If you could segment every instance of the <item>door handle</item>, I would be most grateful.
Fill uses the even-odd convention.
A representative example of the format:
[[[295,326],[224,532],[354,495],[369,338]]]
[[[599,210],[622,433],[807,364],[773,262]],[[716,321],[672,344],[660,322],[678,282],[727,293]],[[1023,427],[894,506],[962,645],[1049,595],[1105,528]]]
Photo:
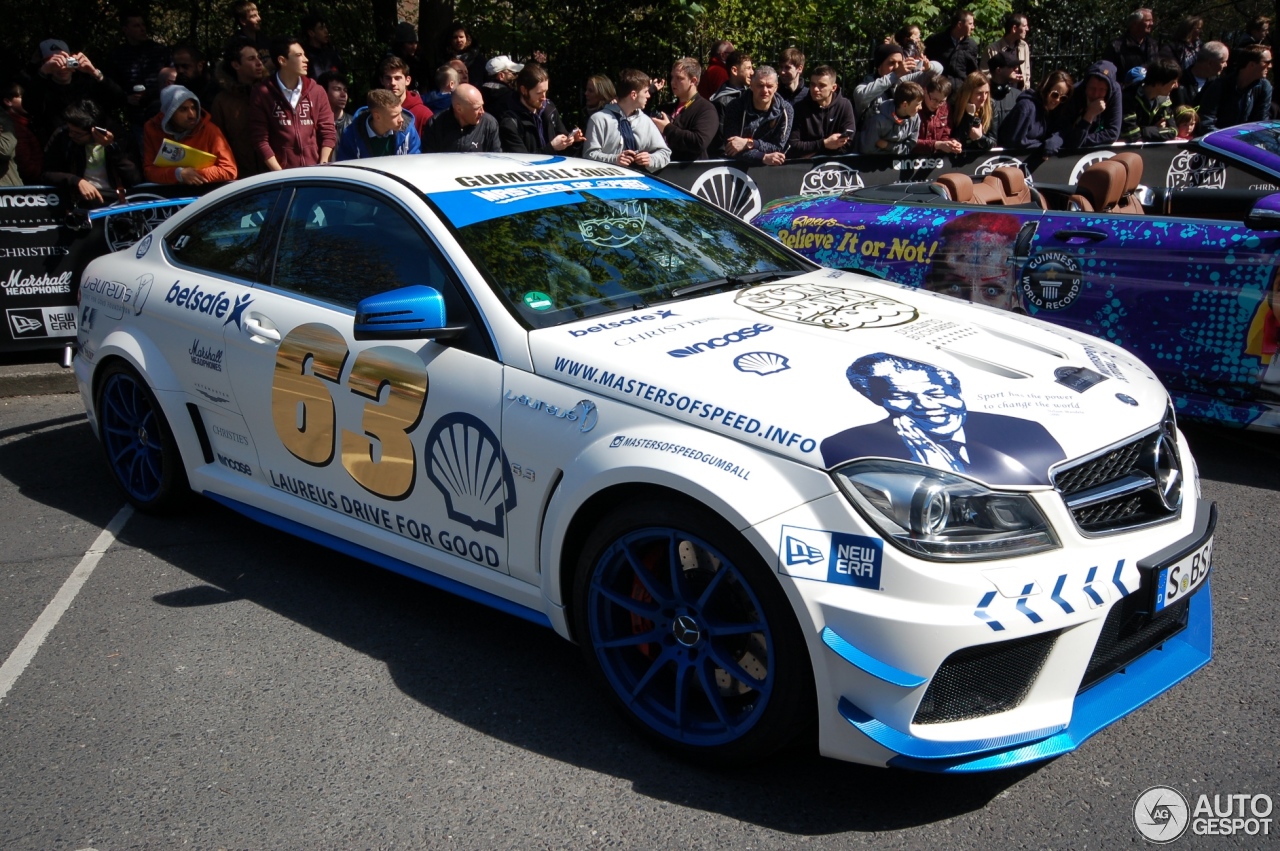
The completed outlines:
[[[264,325],[253,315],[246,315],[243,320],[243,325],[246,331],[253,336],[267,340],[274,343],[279,343],[282,338],[278,330]]]
[[[1108,237],[1108,233],[1092,230],[1070,229],[1055,231],[1054,238],[1060,241],[1075,244],[1079,244],[1085,242],[1095,242],[1104,240]]]

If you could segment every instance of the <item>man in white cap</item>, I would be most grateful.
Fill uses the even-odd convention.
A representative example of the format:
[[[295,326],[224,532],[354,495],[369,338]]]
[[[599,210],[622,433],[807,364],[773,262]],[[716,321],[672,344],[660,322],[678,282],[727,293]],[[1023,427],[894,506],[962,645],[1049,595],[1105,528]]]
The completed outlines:
[[[224,135],[203,110],[197,96],[185,87],[174,84],[162,90],[160,96],[161,112],[147,121],[144,127],[143,173],[146,180],[155,183],[179,183],[194,185],[228,182],[237,178],[238,172],[235,158]],[[172,145],[164,146],[166,141],[179,143],[183,148]],[[201,154],[212,155],[213,162],[204,162],[209,158]]]
[[[514,86],[516,76],[525,66],[521,63],[514,63],[508,55],[500,55],[489,60],[484,67],[488,78],[480,87],[484,100],[486,112],[499,116],[519,106]]]

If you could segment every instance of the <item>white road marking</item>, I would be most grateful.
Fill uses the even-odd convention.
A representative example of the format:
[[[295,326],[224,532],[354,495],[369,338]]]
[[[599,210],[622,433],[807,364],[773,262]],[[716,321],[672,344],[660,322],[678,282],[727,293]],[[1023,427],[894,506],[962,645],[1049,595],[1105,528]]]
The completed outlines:
[[[133,512],[132,506],[125,504],[113,518],[108,525],[99,535],[53,599],[47,606],[11,654],[0,667],[0,700],[4,699],[11,688],[30,663],[50,633],[68,609],[102,557],[113,543]]]

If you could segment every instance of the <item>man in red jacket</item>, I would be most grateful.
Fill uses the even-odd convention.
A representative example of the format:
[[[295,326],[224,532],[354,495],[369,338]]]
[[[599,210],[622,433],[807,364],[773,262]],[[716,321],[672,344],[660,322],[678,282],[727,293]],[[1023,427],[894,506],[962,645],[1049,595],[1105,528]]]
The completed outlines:
[[[185,87],[174,84],[162,90],[160,96],[161,112],[148,120],[144,127],[143,173],[146,180],[155,183],[181,183],[189,185],[199,185],[228,182],[236,179],[238,175],[236,163],[229,144],[221,131],[203,110],[197,96]],[[156,165],[157,157],[166,139],[214,156],[213,162],[203,166]]]
[[[410,88],[412,81],[407,63],[397,56],[393,55],[383,60],[379,67],[379,76],[382,88],[389,90],[397,96],[401,108],[413,114],[415,128],[422,138],[427,124],[433,116],[433,111],[424,104],[419,93]]]
[[[272,41],[271,53],[278,69],[276,74],[257,86],[251,96],[248,120],[250,135],[259,156],[269,170],[275,170],[330,162],[337,141],[333,118],[326,91],[307,76],[308,63],[302,46],[297,38],[283,37]]]

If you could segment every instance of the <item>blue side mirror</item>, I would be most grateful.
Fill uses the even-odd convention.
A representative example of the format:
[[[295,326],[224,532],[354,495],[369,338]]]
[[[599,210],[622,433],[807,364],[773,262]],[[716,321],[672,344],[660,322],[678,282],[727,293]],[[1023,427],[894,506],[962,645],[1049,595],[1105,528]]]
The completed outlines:
[[[447,327],[444,299],[439,290],[423,285],[415,285],[367,297],[358,303],[354,325],[354,336],[356,340],[401,339],[445,339],[456,336],[465,331],[465,326]]]

